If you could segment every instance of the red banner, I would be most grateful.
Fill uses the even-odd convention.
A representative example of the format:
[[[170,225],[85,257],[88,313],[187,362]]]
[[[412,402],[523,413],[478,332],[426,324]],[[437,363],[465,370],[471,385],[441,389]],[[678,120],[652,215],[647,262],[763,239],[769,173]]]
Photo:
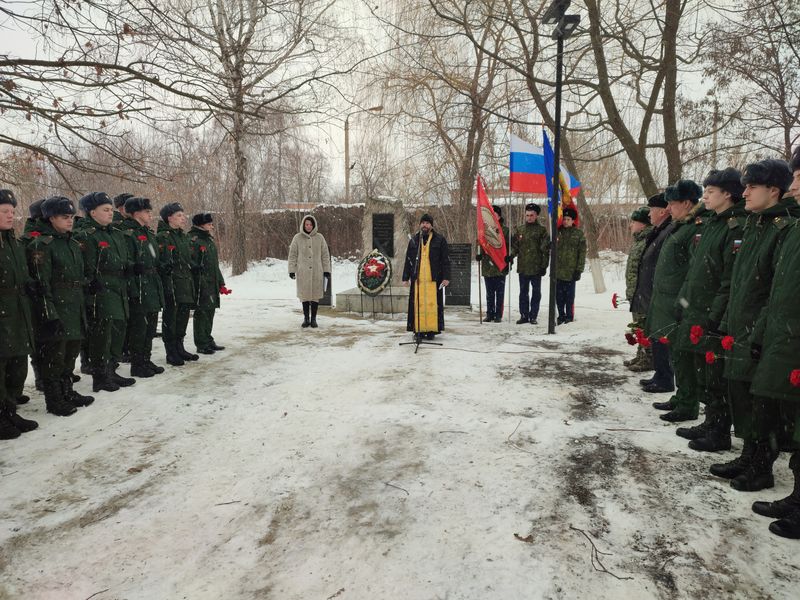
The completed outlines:
[[[492,207],[484,188],[481,177],[477,176],[477,236],[478,242],[484,254],[488,255],[500,271],[506,269],[506,262],[505,258],[508,254],[506,242],[499,219]]]

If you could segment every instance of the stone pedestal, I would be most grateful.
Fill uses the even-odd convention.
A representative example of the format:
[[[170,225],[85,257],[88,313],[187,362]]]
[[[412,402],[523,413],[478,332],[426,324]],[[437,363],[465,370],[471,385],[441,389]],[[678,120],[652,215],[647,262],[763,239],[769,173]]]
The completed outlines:
[[[402,286],[402,275],[406,250],[409,238],[408,214],[404,208],[401,201],[386,198],[378,199],[371,198],[366,201],[362,227],[362,245],[365,256],[375,247],[391,260],[393,272],[391,282],[393,286]]]
[[[409,294],[409,288],[401,285],[387,288],[379,295],[372,297],[362,293],[358,286],[336,294],[336,302],[335,311],[340,312],[361,313],[362,309],[365,316],[374,312],[384,314],[407,314]]]

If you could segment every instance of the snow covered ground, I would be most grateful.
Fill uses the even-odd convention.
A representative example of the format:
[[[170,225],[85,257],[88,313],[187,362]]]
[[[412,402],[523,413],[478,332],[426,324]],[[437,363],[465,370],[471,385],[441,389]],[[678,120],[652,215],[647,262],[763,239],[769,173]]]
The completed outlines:
[[[40,429],[12,442],[0,442],[0,598],[51,599],[441,599],[798,598],[800,544],[771,536],[765,519],[749,511],[753,499],[782,497],[791,490],[786,456],[776,464],[778,486],[767,493],[739,494],[706,472],[709,463],[734,455],[711,456],[692,453],[638,391],[637,378],[620,365],[632,351],[621,338],[628,314],[610,307],[610,292],[623,290],[621,265],[605,261],[609,293],[594,295],[588,273],[579,284],[576,322],[547,337],[545,325],[478,324],[477,312],[449,309],[442,348],[423,348],[415,356],[402,320],[369,320],[323,311],[318,330],[305,330],[284,261],[266,261],[227,283],[235,292],[225,298],[215,326],[216,339],[228,350],[112,394],[100,393],[94,405],[67,419],[46,415],[40,394],[20,411],[40,421]],[[336,291],[353,287],[355,266],[338,262],[334,272]],[[163,350],[157,339],[156,362],[163,364]],[[76,386],[86,393],[86,378]]]

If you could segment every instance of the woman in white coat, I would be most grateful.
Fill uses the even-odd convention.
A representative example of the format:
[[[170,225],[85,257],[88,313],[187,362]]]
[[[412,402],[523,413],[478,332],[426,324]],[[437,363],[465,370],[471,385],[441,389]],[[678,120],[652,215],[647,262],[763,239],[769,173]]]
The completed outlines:
[[[324,238],[318,231],[315,217],[308,215],[303,218],[300,232],[294,236],[290,245],[288,263],[289,277],[296,280],[297,296],[302,303],[304,318],[302,328],[318,327],[316,318],[319,300],[324,296],[325,287],[330,284],[330,276],[331,266],[329,249]]]

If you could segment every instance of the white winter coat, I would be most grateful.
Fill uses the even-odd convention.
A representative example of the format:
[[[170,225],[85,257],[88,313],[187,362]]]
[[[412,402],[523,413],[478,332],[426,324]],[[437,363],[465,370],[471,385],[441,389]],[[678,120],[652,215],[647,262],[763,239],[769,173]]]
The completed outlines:
[[[294,236],[289,249],[288,266],[289,273],[296,273],[296,282],[297,296],[301,302],[311,301],[316,303],[324,296],[323,283],[323,273],[331,271],[330,253],[325,239],[317,230],[317,221],[313,216],[307,215],[301,220],[299,233]],[[311,219],[314,225],[310,235],[302,229],[306,219]]]

